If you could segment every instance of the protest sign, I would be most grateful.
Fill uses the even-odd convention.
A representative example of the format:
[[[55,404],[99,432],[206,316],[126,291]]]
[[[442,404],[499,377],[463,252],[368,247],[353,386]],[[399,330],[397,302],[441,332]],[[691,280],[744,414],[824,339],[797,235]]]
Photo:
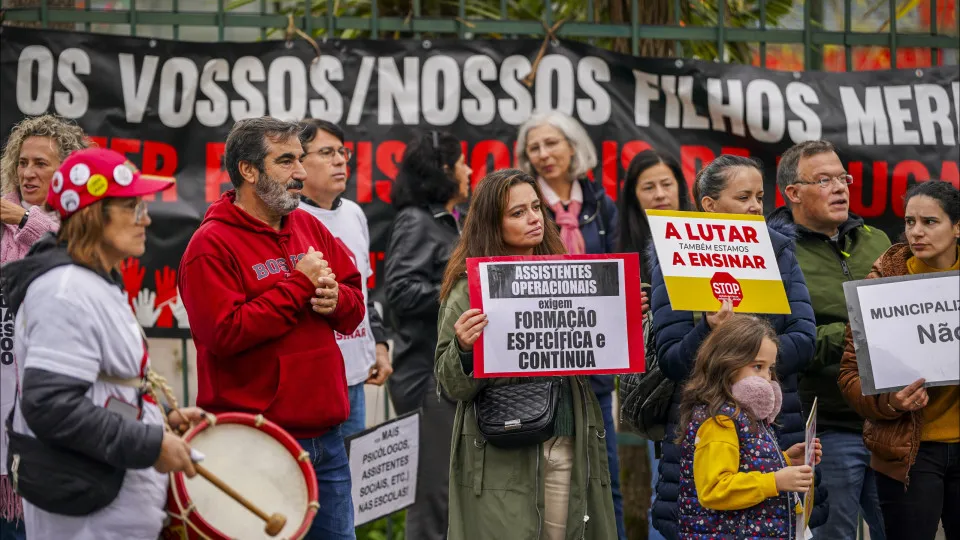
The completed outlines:
[[[863,396],[900,390],[922,377],[926,380],[925,387],[960,384],[960,364],[957,360],[960,347],[960,271],[892,277],[846,282],[844,287]]]
[[[667,289],[672,310],[717,312],[723,300],[730,299],[735,312],[756,313],[789,314],[790,309],[767,228],[762,216],[732,214],[647,210],[647,215],[659,262]]]
[[[809,466],[814,469],[816,465],[816,447],[815,447],[817,428],[817,399],[815,396],[807,421],[805,429],[805,451],[804,464]],[[814,506],[814,488],[812,487],[804,494],[803,501],[803,512],[802,519],[797,521],[796,538],[801,539],[813,538],[808,525]]]
[[[639,258],[636,253],[628,254],[490,257],[467,259],[471,307],[480,309],[488,316],[488,324],[474,346],[474,377],[606,374],[642,372],[644,368]]]
[[[415,411],[366,430],[346,440],[352,481],[352,495],[355,525],[359,526],[412,505],[416,499],[417,477],[419,450],[419,411]]]

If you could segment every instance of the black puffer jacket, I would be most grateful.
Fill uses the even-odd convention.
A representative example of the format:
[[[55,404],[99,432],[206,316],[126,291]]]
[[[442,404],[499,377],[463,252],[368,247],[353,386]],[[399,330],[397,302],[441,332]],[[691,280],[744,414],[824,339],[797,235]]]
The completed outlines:
[[[798,373],[804,369],[813,357],[816,332],[816,326],[808,290],[794,252],[795,229],[788,224],[768,224],[771,240],[792,313],[788,315],[773,315],[767,316],[781,340],[777,366],[777,372],[783,394],[782,410],[776,420],[778,441],[783,450],[803,440],[805,421],[798,392]],[[695,324],[692,312],[675,311],[671,308],[662,272],[654,252],[650,258],[653,268],[651,308],[658,352],[658,362],[664,374],[672,380],[683,382],[691,372],[698,348],[711,330],[704,316]],[[668,539],[677,539],[678,505],[680,470],[680,448],[675,443],[682,388],[679,384],[672,400],[660,464],[656,498],[652,510],[653,526]]]
[[[425,392],[435,391],[435,386],[432,382],[437,335],[437,322],[439,314],[439,293],[445,268],[459,237],[459,224],[456,218],[442,206],[434,205],[429,207],[405,207],[398,212],[394,219],[385,257],[385,293],[387,317],[394,341],[393,373],[388,381],[389,394],[397,412],[403,414],[419,407]]]

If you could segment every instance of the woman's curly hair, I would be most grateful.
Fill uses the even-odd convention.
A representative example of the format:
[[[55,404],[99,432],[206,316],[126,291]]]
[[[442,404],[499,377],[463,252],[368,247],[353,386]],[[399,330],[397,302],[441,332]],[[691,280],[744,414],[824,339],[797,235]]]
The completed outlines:
[[[25,140],[33,136],[48,137],[55,143],[61,163],[72,152],[89,147],[92,143],[82,129],[73,122],[51,114],[25,118],[13,128],[6,143],[0,163],[0,195],[4,196],[12,192],[18,192],[17,167],[22,146]]]

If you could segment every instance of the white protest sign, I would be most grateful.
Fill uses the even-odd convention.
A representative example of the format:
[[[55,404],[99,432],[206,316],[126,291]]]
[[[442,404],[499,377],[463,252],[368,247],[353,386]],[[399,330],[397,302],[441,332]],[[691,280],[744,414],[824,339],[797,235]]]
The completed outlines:
[[[804,464],[809,466],[814,470],[816,465],[816,451],[817,415],[818,401],[815,396],[807,421],[805,431],[805,445]],[[801,539],[813,538],[809,528],[809,520],[813,510],[814,502],[814,488],[812,487],[803,495],[803,510],[802,519],[798,520],[796,532],[796,538]]]
[[[470,258],[467,262],[471,307],[479,308],[487,315],[488,323],[474,348],[474,377],[487,377],[604,374],[643,372],[644,366],[639,261],[637,254],[609,254],[605,255],[582,255]]]
[[[925,386],[956,385],[960,379],[960,272],[953,271],[847,282],[844,286],[858,363],[862,394],[869,395],[899,390],[920,378],[927,380]]]
[[[359,526],[412,505],[416,498],[416,486],[419,452],[419,410],[389,421],[369,429],[347,440],[352,481],[352,495],[355,525]]]

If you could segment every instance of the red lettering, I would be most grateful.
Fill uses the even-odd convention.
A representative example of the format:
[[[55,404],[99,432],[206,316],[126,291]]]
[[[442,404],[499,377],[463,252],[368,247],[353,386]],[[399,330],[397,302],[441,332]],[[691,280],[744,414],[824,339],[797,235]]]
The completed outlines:
[[[748,149],[739,147],[728,147],[726,146],[721,148],[721,154],[734,155],[744,157],[750,157],[750,153]]]
[[[757,230],[752,227],[748,226],[743,226],[744,232],[745,241],[751,243],[759,243],[757,235]]]
[[[944,161],[942,167],[940,176],[940,180],[949,182],[959,189],[960,189],[960,165],[955,161]]]
[[[385,252],[371,251],[370,250],[369,255],[370,264],[372,272],[367,281],[367,287],[369,292],[376,288],[376,277],[378,272],[377,269],[378,264],[376,263],[383,261],[385,257]]]
[[[674,252],[672,264],[676,266],[686,266],[679,252]]]
[[[754,266],[759,269],[766,269],[764,257],[758,255],[754,255],[753,257],[754,261]]]
[[[618,143],[615,141],[603,141],[601,146],[602,150],[602,180],[603,186],[607,194],[615,201],[618,199],[618,193],[619,173],[617,159],[618,151],[617,153]]]
[[[99,136],[92,136],[88,138],[92,141],[94,147],[103,148],[107,148],[107,138]]]
[[[672,238],[683,239],[679,232],[673,223],[667,221],[666,227],[666,231],[665,238],[668,239]]]
[[[683,145],[681,148],[681,166],[690,194],[690,200],[696,205],[699,201],[694,200],[692,188],[693,188],[697,172],[707,164],[716,158],[714,152],[707,147],[703,146],[695,146]]]
[[[892,207],[894,214],[899,217],[904,217],[904,204],[903,199],[908,187],[909,181],[912,176],[913,183],[921,183],[930,179],[930,175],[928,170],[923,164],[918,161],[912,160],[907,160],[899,163],[895,166],[892,174],[890,191]]]
[[[112,138],[109,145],[111,149],[127,156],[131,154],[140,154],[141,141],[136,139]]]
[[[506,144],[499,140],[485,140],[478,143],[473,149],[469,163],[472,170],[471,185],[471,191],[475,188],[477,184],[489,171],[510,168],[511,159],[509,150]],[[492,156],[492,168],[489,167]]]
[[[874,162],[873,170],[872,190],[869,207],[865,201],[865,181],[862,162],[849,162],[849,172],[854,177],[854,181],[850,188],[850,210],[863,217],[879,217],[885,212],[887,197],[887,172],[888,168],[886,162]]]
[[[624,170],[628,169],[630,163],[636,155],[644,151],[652,149],[649,143],[644,141],[634,140],[624,144],[621,153],[621,162]]]
[[[368,142],[358,142],[356,145],[356,170],[357,174],[356,187],[356,202],[360,204],[368,203],[372,202],[373,179],[373,160],[372,143]],[[344,146],[350,147],[355,143],[349,143]]]
[[[229,175],[225,170],[223,164],[223,159],[225,152],[225,143],[215,142],[211,142],[206,145],[205,191],[205,203],[212,203],[219,199],[223,185],[230,183]]]
[[[174,177],[178,166],[178,158],[176,148],[166,143],[151,141],[145,141],[143,147],[143,153],[141,170],[143,174],[167,177]],[[165,202],[176,202],[178,187],[174,187],[163,191],[160,199]],[[144,196],[144,200],[157,200],[155,195]]]
[[[392,181],[396,178],[399,164],[401,160],[406,147],[405,143],[398,141],[386,141],[377,146],[376,153],[376,163],[380,172],[387,176],[386,180],[378,179],[375,183],[375,189],[379,199],[384,202],[389,204],[391,201]]]

